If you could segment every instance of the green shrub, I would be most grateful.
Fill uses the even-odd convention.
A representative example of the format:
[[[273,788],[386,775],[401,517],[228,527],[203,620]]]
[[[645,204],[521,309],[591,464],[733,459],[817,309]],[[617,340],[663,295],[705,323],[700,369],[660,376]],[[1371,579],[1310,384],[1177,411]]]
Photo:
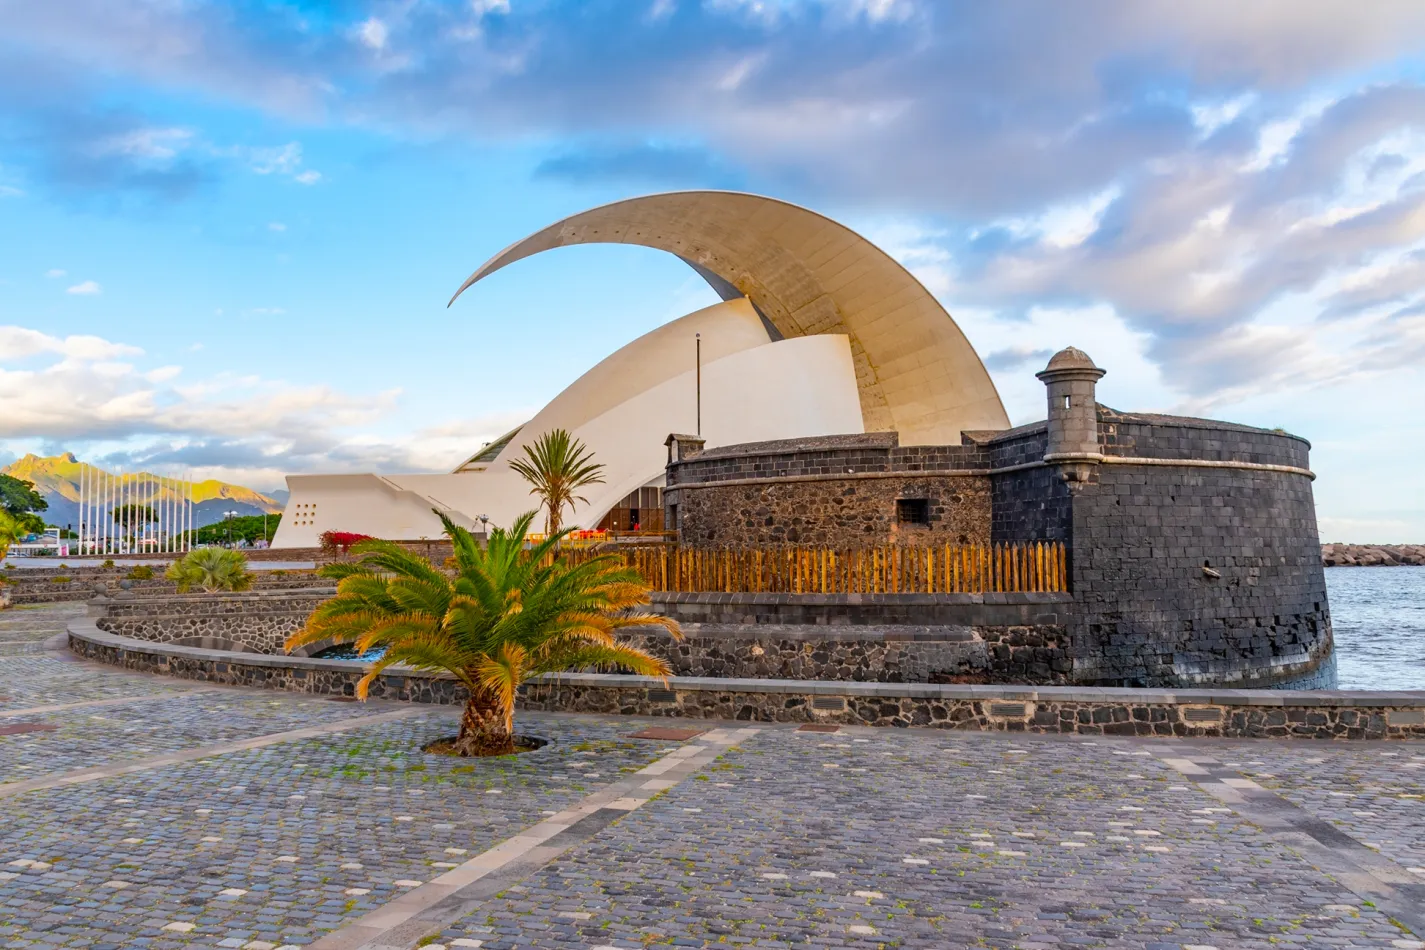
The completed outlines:
[[[113,559],[105,559],[101,564],[101,568],[107,569],[111,569],[115,567],[115,563]]]
[[[50,579],[52,583],[66,583],[72,580],[71,577],[63,575],[56,575]]]
[[[139,565],[132,568],[127,574],[127,578],[131,580],[149,580],[154,578],[154,572],[152,567],[147,565]]]

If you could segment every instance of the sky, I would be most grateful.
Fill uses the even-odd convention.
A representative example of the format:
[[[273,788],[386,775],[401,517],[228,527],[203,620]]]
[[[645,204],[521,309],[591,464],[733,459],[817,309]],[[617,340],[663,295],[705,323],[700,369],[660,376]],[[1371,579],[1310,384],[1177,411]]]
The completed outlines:
[[[944,304],[988,365],[1014,423],[1043,418],[1043,389],[1033,375],[1056,349],[1076,344],[1107,369],[1099,400],[1118,409],[1202,415],[1292,431],[1310,440],[1322,540],[1425,541],[1425,3],[1302,0],[958,3],[947,0],[229,0],[0,0],[0,459],[67,451],[115,469],[194,473],[270,490],[300,471],[447,471],[482,443],[523,421],[598,359],[660,324],[718,299],[682,262],[653,250],[603,246],[560,249],[503,269],[445,308],[463,278],[502,247],[570,213],[628,196],[693,187],[752,191],[807,205],[860,231],[907,265]]]

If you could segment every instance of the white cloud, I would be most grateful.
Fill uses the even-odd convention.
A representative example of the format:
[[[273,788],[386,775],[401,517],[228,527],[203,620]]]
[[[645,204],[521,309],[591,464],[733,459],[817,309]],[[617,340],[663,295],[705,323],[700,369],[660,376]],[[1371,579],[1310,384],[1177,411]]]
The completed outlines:
[[[91,146],[92,151],[101,155],[120,155],[156,161],[166,161],[172,159],[193,140],[193,131],[180,128],[141,128],[100,139]]]
[[[0,198],[24,197],[25,192],[18,188],[6,185],[0,185]]]
[[[528,409],[499,412],[471,420],[437,422],[416,430],[401,427],[388,437],[372,435],[398,407],[400,389],[361,394],[340,392],[324,385],[297,385],[255,374],[219,373],[180,384],[181,367],[175,365],[143,366],[139,348],[90,336],[57,337],[24,327],[0,325],[0,417],[4,422],[0,453],[21,445],[103,441],[123,448],[135,465],[182,466],[246,485],[278,485],[286,473],[321,471],[447,471],[481,445],[533,415]]]
[[[250,149],[248,153],[251,170],[260,175],[277,174],[293,174],[302,163],[302,146],[294,141],[282,146]]]
[[[53,279],[66,276],[68,274],[64,269],[54,268],[45,272],[45,277]]]
[[[101,293],[102,289],[98,283],[92,280],[85,280],[85,281],[67,288],[66,293],[74,295],[96,295]]]
[[[307,170],[294,175],[294,180],[300,184],[307,185],[311,185],[321,180],[322,176],[320,173],[314,170]]]
[[[278,233],[285,232],[287,229],[287,225],[280,222],[270,222],[267,226],[269,230]]]
[[[359,25],[357,29],[357,38],[367,47],[378,51],[385,48],[389,34],[388,28],[383,21],[375,17],[371,17]]]
[[[47,353],[58,354],[67,359],[86,361],[112,360],[117,358],[141,355],[144,351],[137,347],[110,342],[96,336],[77,335],[61,338],[31,329],[10,325],[0,327],[0,361],[16,361]]]

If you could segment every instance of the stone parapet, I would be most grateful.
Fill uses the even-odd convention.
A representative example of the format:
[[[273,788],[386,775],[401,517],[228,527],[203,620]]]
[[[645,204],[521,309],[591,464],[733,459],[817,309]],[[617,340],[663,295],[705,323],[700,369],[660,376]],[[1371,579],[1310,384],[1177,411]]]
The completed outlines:
[[[1122,688],[907,684],[676,677],[666,682],[656,678],[605,674],[567,674],[542,678],[520,691],[521,709],[696,719],[829,723],[1006,732],[1189,737],[1352,739],[1425,739],[1425,691],[1395,692],[1224,690],[1154,690]],[[76,654],[122,667],[198,681],[350,697],[368,665],[347,661],[256,655],[140,642],[104,633],[82,618],[69,624],[70,647]],[[450,676],[397,669],[382,675],[372,686],[371,697],[447,704],[464,702],[464,690]]]
[[[1061,593],[909,594],[872,594],[704,593],[654,592],[649,609],[683,622],[734,624],[807,624],[819,627],[883,625],[972,626],[1050,625],[1066,623],[1072,595]]]
[[[97,598],[90,602],[89,613],[100,630],[131,639],[182,645],[203,645],[218,649],[269,654],[282,653],[285,640],[302,627],[317,605],[334,594],[336,589],[308,589],[297,592],[268,591],[233,594],[202,594],[149,597]],[[314,653],[322,644],[303,650]]]

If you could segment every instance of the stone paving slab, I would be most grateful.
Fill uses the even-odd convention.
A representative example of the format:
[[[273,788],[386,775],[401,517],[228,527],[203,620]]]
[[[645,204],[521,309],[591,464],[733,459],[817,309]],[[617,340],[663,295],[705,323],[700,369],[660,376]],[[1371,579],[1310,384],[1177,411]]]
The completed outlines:
[[[429,715],[322,738],[276,746],[49,792],[24,795],[7,804],[8,827],[0,836],[0,944],[43,932],[48,946],[129,945],[236,946],[223,939],[300,945],[392,899],[473,855],[655,759],[669,744],[626,740],[626,721],[580,720],[559,724],[560,741],[531,754],[472,763],[420,753],[421,745],[453,733],[457,719],[451,710],[435,709]],[[195,926],[181,934],[161,928],[174,922]],[[83,922],[80,932],[61,932],[76,920]]]
[[[1199,749],[1298,806],[1339,828],[1345,834],[1408,868],[1417,868],[1421,883],[1425,886],[1425,746],[1390,747],[1368,744],[1339,745],[1323,743],[1292,756],[1272,745],[1235,745],[1229,749]]]
[[[1425,949],[1419,913],[1391,910],[1418,896],[1425,744],[1085,738],[841,727],[836,733],[802,732],[787,724],[696,722],[707,733],[684,742],[631,739],[630,734],[669,720],[521,713],[521,731],[553,740],[545,749],[511,758],[466,761],[421,753],[422,745],[456,730],[454,708],[352,703],[180,683],[56,656],[0,656],[0,724],[52,723],[56,732],[0,738],[0,850],[0,950],[338,947],[347,950],[700,947],[1131,948],[1137,950]],[[1309,815],[1315,837],[1294,833],[1281,815]],[[30,705],[105,704],[28,713]]]
[[[128,762],[168,752],[370,715],[373,710],[361,704],[335,703],[315,698],[296,698],[268,693],[209,690],[141,700],[141,717],[129,706],[70,709],[50,713],[10,716],[5,723],[32,722],[59,727],[53,732],[0,738],[0,789],[10,783],[98,765]]]
[[[116,670],[113,676],[97,676],[91,665],[77,661],[69,655],[41,653],[36,655],[0,656],[4,663],[5,680],[0,689],[5,699],[0,701],[0,711],[53,704],[60,705],[90,700],[165,694],[177,695],[192,690],[196,684]]]
[[[1149,743],[849,730],[830,736],[768,728],[694,781],[687,782],[448,929],[430,946],[470,946],[478,940],[487,950],[649,946],[946,946],[1184,948],[1379,947],[1416,946],[1413,938],[1334,879],[1315,870],[1154,757]]]

